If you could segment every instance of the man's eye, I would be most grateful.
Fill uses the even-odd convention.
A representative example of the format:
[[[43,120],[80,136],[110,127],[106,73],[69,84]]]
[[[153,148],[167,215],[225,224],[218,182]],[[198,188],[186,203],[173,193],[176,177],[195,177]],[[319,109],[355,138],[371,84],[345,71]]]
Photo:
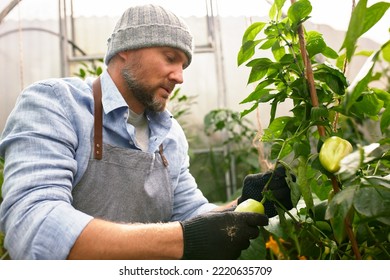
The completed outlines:
[[[174,62],[175,61],[175,57],[172,55],[168,55],[166,56],[168,61],[170,62]]]

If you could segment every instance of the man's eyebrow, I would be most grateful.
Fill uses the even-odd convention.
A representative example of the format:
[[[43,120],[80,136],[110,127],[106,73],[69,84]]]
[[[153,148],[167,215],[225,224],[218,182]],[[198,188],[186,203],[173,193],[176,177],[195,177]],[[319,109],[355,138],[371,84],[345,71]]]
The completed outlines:
[[[183,69],[187,68],[189,65],[189,60],[186,54],[182,51],[180,49],[167,47],[167,48],[166,52],[170,52],[174,53],[175,56],[181,58],[179,59],[183,59],[184,61],[182,65],[183,65]]]

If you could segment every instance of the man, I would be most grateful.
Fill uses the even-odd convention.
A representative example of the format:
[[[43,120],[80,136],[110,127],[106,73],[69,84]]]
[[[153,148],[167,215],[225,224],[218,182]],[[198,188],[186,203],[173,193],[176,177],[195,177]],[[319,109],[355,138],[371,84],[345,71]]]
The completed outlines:
[[[3,198],[0,211],[1,231],[6,232],[5,245],[12,259],[236,259],[249,244],[249,240],[258,236],[260,227],[268,224],[268,216],[252,213],[239,213],[227,210],[237,202],[218,207],[208,202],[197,187],[194,179],[189,172],[188,145],[182,129],[165,108],[174,86],[183,82],[183,71],[191,62],[193,50],[193,38],[185,23],[174,14],[159,6],[145,5],[130,8],[124,12],[108,41],[108,48],[105,60],[108,69],[97,79],[84,82],[76,78],[53,79],[35,83],[24,90],[8,119],[0,144],[0,156],[5,159]]]

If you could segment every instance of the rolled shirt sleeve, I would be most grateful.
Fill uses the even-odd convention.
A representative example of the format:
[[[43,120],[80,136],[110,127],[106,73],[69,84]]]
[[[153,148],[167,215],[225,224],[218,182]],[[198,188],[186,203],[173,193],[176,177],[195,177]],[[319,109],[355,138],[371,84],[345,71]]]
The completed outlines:
[[[85,157],[83,162],[81,154],[76,152],[82,147],[88,155],[91,149],[79,146],[79,139],[91,133],[90,129],[93,119],[90,108],[83,108],[90,103],[86,94],[77,94],[79,99],[75,99],[68,87],[57,80],[44,83],[36,83],[25,90],[18,99],[17,104],[8,119],[0,144],[0,156],[5,158],[3,193],[4,199],[0,207],[1,230],[6,232],[5,243],[12,259],[65,259],[78,236],[92,217],[78,211],[71,206],[72,198],[71,193],[74,180],[84,172],[78,168],[80,163],[86,166],[89,156]],[[79,82],[85,92],[90,91],[85,84]],[[79,114],[73,110],[82,110],[89,113]],[[65,98],[75,103],[64,102]]]

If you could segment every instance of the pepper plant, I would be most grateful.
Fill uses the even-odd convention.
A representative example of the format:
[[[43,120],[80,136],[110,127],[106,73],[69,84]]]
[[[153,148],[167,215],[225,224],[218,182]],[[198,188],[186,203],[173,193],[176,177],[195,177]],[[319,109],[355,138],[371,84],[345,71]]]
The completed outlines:
[[[247,84],[255,84],[255,89],[240,103],[252,105],[241,113],[243,117],[265,103],[271,104],[270,123],[258,140],[270,146],[269,158],[277,165],[283,165],[290,174],[294,174],[297,178],[294,182],[291,175],[287,177],[291,191],[294,208],[288,211],[279,204],[278,217],[270,219],[270,225],[264,228],[262,236],[243,254],[244,258],[291,259],[390,259],[390,154],[389,150],[390,100],[389,88],[374,87],[374,82],[389,79],[376,70],[379,63],[387,65],[390,61],[390,41],[385,42],[379,49],[371,52],[364,67],[353,81],[348,81],[345,72],[353,58],[360,53],[356,53],[358,39],[384,16],[390,6],[389,2],[379,2],[367,7],[367,0],[360,0],[353,8],[348,28],[340,50],[335,50],[327,45],[321,33],[304,29],[304,23],[309,19],[312,8],[309,0],[292,0],[285,16],[282,8],[288,4],[285,0],[275,0],[269,12],[269,22],[256,22],[249,26],[243,36],[242,45],[238,55],[238,64],[251,68]],[[319,154],[322,144],[333,135],[351,142],[354,151],[341,160],[339,171],[332,173],[320,163]],[[292,105],[289,114],[277,117],[278,106],[285,101]],[[263,195],[270,200],[274,199],[265,186]],[[368,138],[376,129],[378,130],[377,136]]]

